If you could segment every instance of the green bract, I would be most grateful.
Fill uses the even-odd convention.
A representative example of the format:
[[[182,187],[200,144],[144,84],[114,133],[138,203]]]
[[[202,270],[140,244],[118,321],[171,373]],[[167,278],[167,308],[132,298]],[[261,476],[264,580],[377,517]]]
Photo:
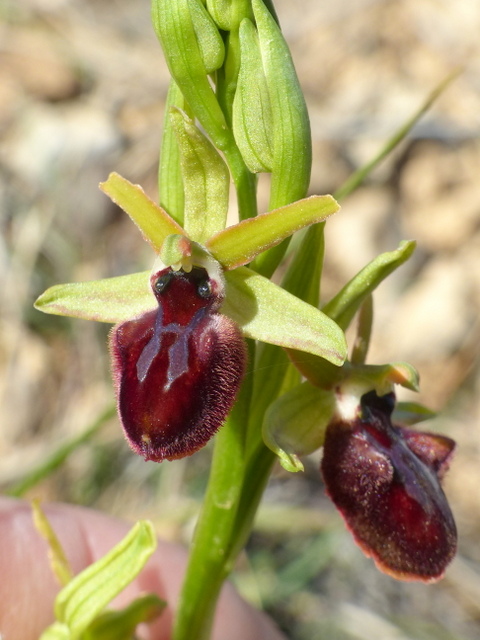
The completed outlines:
[[[211,236],[225,227],[228,209],[230,175],[227,166],[215,148],[190,119],[173,107],[170,114],[173,129],[175,133],[180,154],[185,195],[184,214],[184,228],[188,235],[200,242],[204,242]]]

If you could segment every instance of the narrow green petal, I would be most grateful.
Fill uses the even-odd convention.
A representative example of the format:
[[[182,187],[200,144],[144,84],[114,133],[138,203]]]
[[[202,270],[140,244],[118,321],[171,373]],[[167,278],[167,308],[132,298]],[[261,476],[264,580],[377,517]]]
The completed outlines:
[[[230,176],[229,171],[223,159],[212,144],[190,119],[177,109],[171,109],[170,118],[178,142],[185,194],[184,225],[187,235],[199,243],[203,243],[211,236],[225,228],[228,209]]]
[[[183,229],[169,216],[167,212],[151,200],[139,185],[134,185],[117,173],[111,173],[107,181],[100,184],[100,189],[110,197],[112,201],[124,210],[138,227],[146,241],[150,243],[154,250],[158,253],[166,237],[171,234],[184,234]]]
[[[308,455],[323,445],[325,430],[334,412],[335,406],[335,397],[333,392],[319,389],[313,386],[307,381],[290,390],[275,401],[269,408],[265,416],[263,428],[263,436],[266,445],[279,456],[282,466],[289,471],[303,471],[303,466],[297,456]]]
[[[226,300],[223,306],[223,312],[238,323],[247,337],[269,343],[300,350],[322,357],[336,365],[341,365],[346,357],[346,344],[344,335],[337,325],[316,308],[300,300],[263,277],[245,267],[240,267],[234,271],[226,272],[227,292]]]
[[[340,327],[345,330],[349,325],[354,316],[367,296],[373,292],[384,279],[405,262],[412,254],[417,244],[413,241],[402,241],[397,250],[381,254],[366,266],[345,285],[338,294],[323,307],[323,311],[330,317],[335,320]]]
[[[116,596],[136,577],[156,548],[156,535],[152,524],[148,521],[141,521],[136,524],[122,541],[118,544],[105,556],[84,570],[68,583],[57,596],[55,603],[55,613],[58,620],[68,625],[73,637],[78,637]]]
[[[327,217],[338,211],[339,206],[332,196],[312,196],[275,210],[241,222],[222,231],[206,242],[206,246],[215,258],[227,269],[233,269],[249,262],[260,253],[276,245],[295,232],[309,225],[322,221]]]
[[[110,323],[117,323],[130,319],[156,307],[156,302],[149,285],[150,272],[142,272],[134,274],[94,281],[55,285],[43,293],[37,300],[34,306],[42,312]]]

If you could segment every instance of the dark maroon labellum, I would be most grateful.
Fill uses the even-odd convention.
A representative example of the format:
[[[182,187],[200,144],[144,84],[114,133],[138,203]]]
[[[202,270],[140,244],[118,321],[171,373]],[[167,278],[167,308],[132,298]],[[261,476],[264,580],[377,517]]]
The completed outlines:
[[[151,285],[159,307],[139,317],[116,326],[111,333],[111,349],[119,412],[127,438],[133,450],[148,460],[170,460],[190,455],[203,446],[222,424],[233,404],[245,370],[246,353],[244,340],[238,327],[232,320],[218,312],[223,300],[223,295],[217,282],[210,278],[204,268],[195,267],[189,272],[167,268],[151,276]]]
[[[445,472],[455,445],[451,439],[440,435],[417,432],[391,424],[391,416],[394,405],[394,394],[378,397],[374,391],[362,396],[360,416],[352,422],[333,422],[327,429],[322,467],[327,492],[341,513],[359,545],[367,556],[372,556],[380,569],[398,579],[430,582],[441,578],[456,549],[457,535],[453,516],[439,481]]]

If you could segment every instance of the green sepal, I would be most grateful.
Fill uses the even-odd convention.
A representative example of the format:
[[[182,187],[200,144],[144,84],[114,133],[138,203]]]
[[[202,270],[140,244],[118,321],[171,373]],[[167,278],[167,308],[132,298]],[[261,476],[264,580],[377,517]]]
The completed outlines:
[[[225,55],[225,50],[222,38],[215,23],[200,0],[189,0],[189,6],[194,29],[206,72],[210,74],[221,67],[224,61]]]
[[[195,125],[192,121],[177,109],[172,109],[170,115],[171,122],[178,142],[185,191],[184,224],[187,234],[194,240],[203,244],[208,238],[225,228],[228,209],[230,175],[227,166],[213,145]]]
[[[184,189],[180,161],[178,145],[172,126],[170,118],[170,108],[176,107],[188,114],[189,108],[180,90],[174,80],[171,79],[165,107],[162,141],[160,151],[158,177],[159,199],[160,205],[178,224],[183,225],[184,215]]]
[[[288,46],[279,27],[274,18],[261,0],[251,0],[258,32],[260,48],[272,112],[274,138],[273,147],[273,160],[270,203],[269,209],[277,208],[298,199],[305,197],[310,182],[311,160],[311,139],[308,115],[304,98],[296,73]]]
[[[106,181],[99,185],[101,190],[109,196],[111,200],[124,210],[138,227],[145,239],[152,247],[158,253],[165,239],[169,235],[177,233],[183,233],[182,227],[163,209],[150,199],[139,185],[134,185],[117,173],[111,173]]]
[[[367,390],[375,389],[379,396],[389,392],[394,383],[414,391],[419,391],[419,374],[413,366],[405,362],[397,362],[379,365],[354,364],[347,360],[342,367],[333,367],[331,363],[322,358],[315,357],[303,350],[303,351],[287,349],[289,358],[302,375],[314,386],[325,389],[332,389],[348,380],[354,380],[365,386]]]
[[[376,393],[380,396],[384,395],[390,391],[393,385],[399,385],[412,391],[419,392],[419,375],[417,370],[411,364],[404,362],[395,362],[382,365],[351,365],[348,380],[360,380],[370,387],[375,389]]]
[[[224,273],[227,286],[223,312],[238,323],[247,337],[294,349],[304,350],[327,359],[337,365],[342,365],[346,355],[346,345],[343,333],[336,324],[316,308],[302,301],[246,267],[241,267],[233,271],[228,271]],[[35,303],[35,307],[43,312],[111,323],[123,322],[155,308],[157,304],[149,285],[150,271],[96,281],[58,285],[47,290]]]
[[[303,466],[298,456],[308,455],[323,445],[325,431],[333,415],[335,408],[335,396],[333,392],[319,389],[313,386],[308,382],[304,382],[287,392],[270,405],[265,416],[263,427],[263,435],[265,444],[279,457],[281,465],[289,472],[303,471]]]
[[[122,610],[115,611],[111,610],[103,612],[90,624],[88,628],[82,635],[82,640],[131,640],[134,636],[136,628],[139,624],[153,622],[162,612],[167,604],[156,595],[148,593],[140,596]]]
[[[273,167],[273,138],[274,132],[273,117],[268,88],[263,66],[256,29],[250,20],[244,19],[240,26],[240,66],[236,90],[233,105],[232,127],[236,142],[241,152],[245,163],[252,173],[271,172]]]
[[[117,595],[136,577],[156,548],[156,535],[152,524],[147,521],[142,521],[135,524],[127,536],[108,553],[99,560],[85,569],[68,583],[57,596],[55,602],[55,614],[58,621],[68,626],[72,639],[80,638],[92,622]]]
[[[346,346],[344,334],[333,321],[315,307],[304,302],[246,267],[240,267],[236,270],[224,272],[227,288],[223,312],[238,323],[247,337],[277,345],[309,352],[338,365],[342,364],[346,356]],[[149,285],[150,271],[83,283],[72,283],[51,287],[35,302],[35,307],[43,312],[113,323],[123,322],[155,308],[157,304]]]
[[[323,311],[330,317],[335,320],[342,329],[346,330],[358,310],[367,296],[371,294],[386,277],[410,258],[417,244],[413,241],[402,241],[397,250],[381,254],[366,266],[345,285],[336,296],[323,307]]]
[[[314,307],[302,301],[246,267],[239,267],[237,270],[225,272],[226,288],[226,298],[221,311],[238,323],[247,337],[277,345],[302,350],[319,356],[337,365],[341,365],[346,357],[346,344],[344,335],[337,325]]]
[[[227,269],[232,269],[248,263],[257,255],[271,247],[275,246],[293,233],[309,225],[322,221],[327,217],[338,211],[339,205],[330,195],[323,196],[312,196],[272,211],[244,221],[223,230],[206,242],[206,246],[215,258]]]
[[[231,133],[227,127],[224,115],[210,84],[200,48],[198,44],[189,6],[189,0],[152,0],[152,18],[154,29],[161,44],[171,74],[194,113],[213,140],[219,149],[224,149],[231,141]]]
[[[392,416],[392,421],[405,425],[413,425],[423,421],[432,419],[438,414],[420,403],[403,401],[401,402],[397,402]]]
[[[34,307],[43,312],[57,315],[68,316],[109,323],[116,323],[131,319],[156,307],[157,303],[149,285],[150,271],[94,281],[71,283],[56,285],[46,290],[35,302]]]

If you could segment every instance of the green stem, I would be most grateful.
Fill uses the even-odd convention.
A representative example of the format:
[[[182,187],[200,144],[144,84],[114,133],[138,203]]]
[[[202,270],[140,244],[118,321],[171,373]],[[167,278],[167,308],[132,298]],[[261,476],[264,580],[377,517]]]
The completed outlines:
[[[245,465],[245,435],[251,396],[251,383],[252,377],[250,372],[246,377],[237,401],[226,423],[216,437],[209,482],[190,551],[189,560],[180,598],[173,634],[173,640],[205,640],[209,638],[217,601],[223,582],[231,570],[232,559],[229,552],[235,524],[238,505],[241,497]],[[254,361],[254,344],[249,342],[250,354],[250,362]]]
[[[256,176],[249,171],[245,164],[238,148],[233,140],[232,134],[232,142],[223,151],[231,172],[232,177],[236,190],[239,216],[240,220],[256,216],[258,211],[257,209],[256,188],[257,181]]]

